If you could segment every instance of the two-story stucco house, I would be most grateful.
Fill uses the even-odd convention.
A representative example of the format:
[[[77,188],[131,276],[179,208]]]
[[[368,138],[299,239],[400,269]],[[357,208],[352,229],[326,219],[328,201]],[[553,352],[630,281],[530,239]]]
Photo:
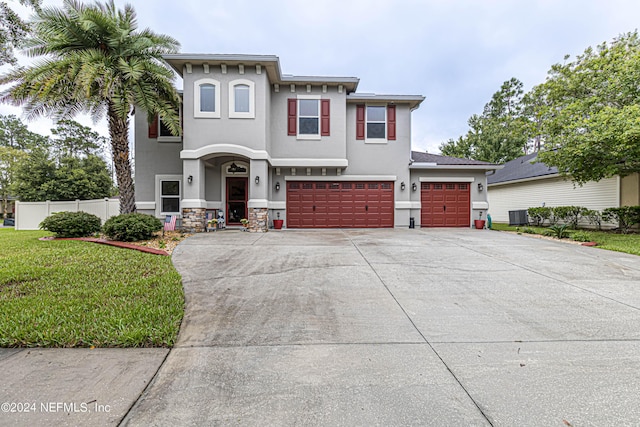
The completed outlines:
[[[356,93],[359,78],[282,75],[278,56],[174,54],[164,57],[183,79],[183,137],[172,137],[157,120],[151,127],[144,112],[137,110],[135,120],[135,177],[137,210],[158,216],[181,215],[183,228],[199,231],[204,230],[206,214],[222,212],[228,225],[240,224],[240,219],[249,218],[251,231],[266,231],[278,217],[288,228],[407,227],[413,217],[417,226],[452,226],[469,227],[474,219],[487,210],[485,172],[498,167],[487,163],[411,152],[411,113],[425,98],[418,95],[381,95]]]

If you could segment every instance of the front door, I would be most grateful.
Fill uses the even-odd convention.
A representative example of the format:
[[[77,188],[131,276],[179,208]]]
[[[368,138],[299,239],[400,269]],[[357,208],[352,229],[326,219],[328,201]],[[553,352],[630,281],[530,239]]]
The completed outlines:
[[[226,218],[227,224],[236,225],[241,224],[241,219],[248,217],[247,206],[248,195],[247,191],[248,183],[248,178],[244,177],[227,177],[226,181],[227,185],[226,190]]]

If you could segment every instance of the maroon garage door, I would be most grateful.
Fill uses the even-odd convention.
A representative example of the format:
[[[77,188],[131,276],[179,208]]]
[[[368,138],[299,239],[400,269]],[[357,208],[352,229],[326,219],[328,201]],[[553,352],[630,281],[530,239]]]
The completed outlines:
[[[287,228],[370,228],[393,227],[394,223],[394,191],[392,182],[287,182]]]
[[[421,185],[421,227],[470,227],[470,183],[435,183],[423,182]]]

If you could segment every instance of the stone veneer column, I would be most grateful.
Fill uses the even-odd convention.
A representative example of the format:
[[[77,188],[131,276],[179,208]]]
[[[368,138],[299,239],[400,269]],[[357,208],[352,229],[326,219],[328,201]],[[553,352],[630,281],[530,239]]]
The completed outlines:
[[[253,232],[268,232],[268,208],[249,208],[249,218],[248,231]]]
[[[182,224],[181,228],[185,231],[190,232],[204,232],[206,228],[206,208],[182,208]]]

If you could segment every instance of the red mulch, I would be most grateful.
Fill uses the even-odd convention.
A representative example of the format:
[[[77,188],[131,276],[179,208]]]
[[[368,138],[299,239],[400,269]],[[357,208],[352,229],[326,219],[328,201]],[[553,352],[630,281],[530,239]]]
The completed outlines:
[[[123,248],[137,250],[142,252],[154,254],[158,255],[169,256],[169,254],[165,251],[161,250],[119,241],[112,241],[103,239],[95,238],[62,238],[48,237],[44,237],[39,240],[73,240],[90,242]]]

